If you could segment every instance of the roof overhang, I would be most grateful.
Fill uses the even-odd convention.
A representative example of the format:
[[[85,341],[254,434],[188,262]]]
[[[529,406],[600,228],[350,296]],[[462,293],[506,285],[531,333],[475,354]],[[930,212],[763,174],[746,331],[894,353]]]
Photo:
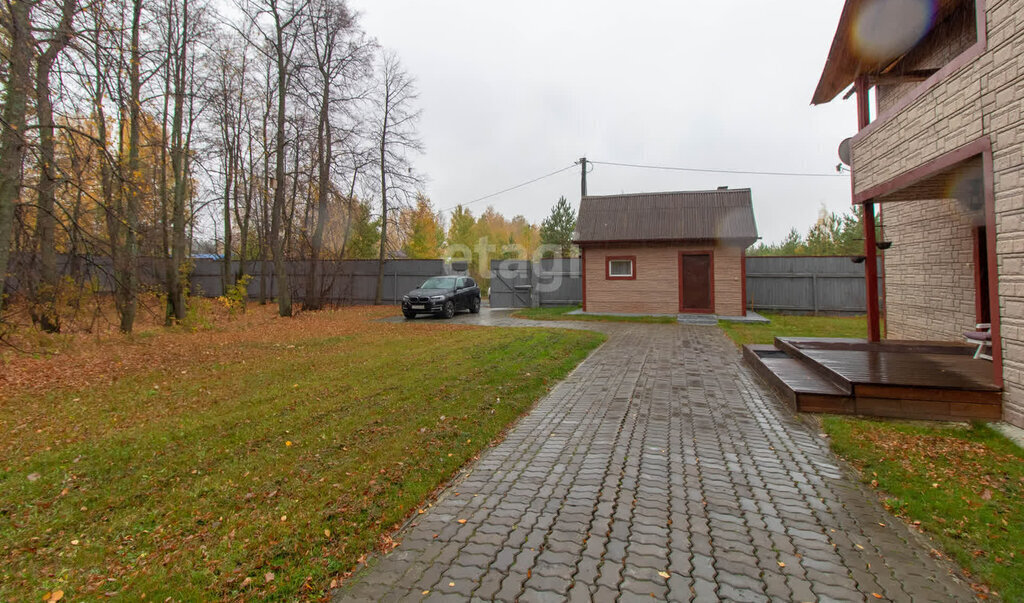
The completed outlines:
[[[898,21],[904,14],[910,27],[911,14],[917,14],[912,9],[927,5],[931,9],[930,19],[925,29],[917,36],[918,41],[937,23],[941,21],[966,0],[846,0],[826,62],[811,102],[814,106],[829,102],[855,81],[859,75],[879,75],[912,48],[916,42],[904,48],[889,49],[885,52],[873,53],[859,35],[860,31],[876,31],[880,28],[871,24],[882,19],[897,19],[895,26],[890,25],[886,30],[900,30],[904,24]],[[902,7],[916,5],[908,9]]]

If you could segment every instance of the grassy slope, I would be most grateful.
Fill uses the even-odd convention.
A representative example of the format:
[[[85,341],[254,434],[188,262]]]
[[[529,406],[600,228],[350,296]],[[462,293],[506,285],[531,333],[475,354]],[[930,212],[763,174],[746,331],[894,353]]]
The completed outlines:
[[[867,336],[866,318],[862,316],[854,317],[799,316],[775,314],[763,314],[771,322],[767,324],[740,323],[720,321],[719,325],[737,345],[752,344],[771,344],[776,336],[837,337],[862,338]]]
[[[47,590],[63,589],[69,598],[96,598],[110,592],[152,599],[234,598],[242,593],[282,599],[321,597],[331,578],[349,569],[426,497],[483,448],[604,338],[598,333],[527,329],[390,328],[376,327],[352,335],[298,339],[287,345],[265,341],[244,342],[246,360],[127,375],[107,385],[15,395],[2,401],[4,432],[19,434],[0,457],[0,598],[38,601]]]
[[[886,505],[893,513],[917,525],[936,539],[946,553],[980,580],[988,584],[1007,601],[1024,601],[1024,451],[988,426],[938,426],[836,417],[823,417],[824,428],[831,437],[834,450],[852,462],[862,473],[864,480],[886,495]]]
[[[602,315],[570,315],[566,313],[578,310],[581,306],[556,306],[552,307],[524,308],[512,313],[512,317],[537,320],[565,320],[619,322],[650,323],[673,323],[677,322],[676,316],[624,316]]]

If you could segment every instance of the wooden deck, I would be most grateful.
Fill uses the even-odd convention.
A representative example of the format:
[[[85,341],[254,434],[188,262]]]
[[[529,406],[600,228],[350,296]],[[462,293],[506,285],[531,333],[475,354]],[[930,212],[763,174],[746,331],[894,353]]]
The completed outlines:
[[[998,420],[1001,416],[1001,389],[992,382],[990,362],[972,359],[973,348],[962,344],[938,342],[889,341],[873,343],[855,339],[811,338],[777,338],[773,346],[744,346],[744,357],[797,411],[822,412],[940,420]]]

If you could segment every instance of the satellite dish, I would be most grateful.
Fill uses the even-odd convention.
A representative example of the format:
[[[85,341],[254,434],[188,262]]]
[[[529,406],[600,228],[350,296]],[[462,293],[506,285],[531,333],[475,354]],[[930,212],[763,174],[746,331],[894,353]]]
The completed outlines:
[[[838,154],[841,161],[844,165],[851,166],[851,151],[850,144],[851,138],[848,137],[841,142],[838,148]]]

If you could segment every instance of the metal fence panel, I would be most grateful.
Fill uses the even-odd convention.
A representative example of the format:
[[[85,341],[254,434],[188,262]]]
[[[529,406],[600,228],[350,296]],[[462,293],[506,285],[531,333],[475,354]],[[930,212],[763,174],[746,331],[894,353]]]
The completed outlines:
[[[527,260],[492,260],[490,265],[491,273],[489,300],[490,306],[494,308],[515,308],[530,307],[534,288],[533,279],[534,270],[531,262]]]
[[[555,259],[543,259],[539,262],[537,283],[539,295],[538,302],[540,306],[552,306],[575,305],[582,303],[582,285],[581,262],[580,258],[557,258]]]
[[[324,301],[336,304],[372,304],[375,297],[378,265],[376,260],[318,260],[323,277],[321,281]],[[421,260],[404,259],[385,261],[382,284],[382,302],[397,303],[406,292],[418,287],[427,277],[446,274],[450,269],[441,259]],[[63,274],[71,274],[73,264],[77,264],[77,270],[83,281],[95,283],[97,291],[108,293],[114,290],[114,272],[110,258],[99,256],[80,256],[73,261],[68,256],[60,255],[58,265]],[[223,260],[200,258],[194,259],[189,281],[192,293],[208,297],[223,296]],[[247,261],[245,273],[252,277],[248,285],[249,299],[259,298],[262,277],[266,279],[265,294],[269,300],[277,295],[277,285],[272,261]],[[162,289],[166,280],[167,259],[159,258],[139,258],[139,279],[142,287]],[[300,301],[305,297],[311,260],[291,260],[286,263],[293,300]],[[14,260],[21,263],[12,267],[11,274],[30,274],[39,270],[31,265],[33,258],[27,254],[22,254]],[[21,283],[12,276],[6,283],[7,291],[17,291]],[[231,274],[238,274],[239,262],[231,262]]]
[[[582,285],[581,262],[580,258],[554,258],[533,262],[526,260],[491,260],[491,274],[490,307],[510,307],[514,308],[544,306],[578,305],[582,303]]]
[[[778,312],[840,314],[863,314],[866,310],[863,263],[853,263],[849,257],[769,257],[760,256],[746,258],[748,309]],[[529,307],[533,305],[573,305],[582,303],[581,259],[545,259],[534,265],[525,260],[492,260],[491,307]]]
[[[372,304],[375,298],[378,265],[376,260],[317,260],[322,276],[323,297],[328,303],[347,304]],[[445,274],[446,268],[444,260],[393,260],[385,262],[382,283],[382,301],[386,303],[397,303],[406,292],[415,288],[430,276]],[[191,279],[193,287],[198,287],[204,295],[214,297],[223,294],[222,279],[223,261],[211,259],[196,260]],[[260,278],[266,278],[266,297],[271,298],[277,296],[278,286],[272,262],[251,261],[246,263],[246,271],[252,278],[248,285],[248,296],[253,299],[258,299],[261,285]],[[290,260],[285,263],[293,299],[300,301],[305,297],[312,260]],[[237,274],[239,265],[238,261],[232,261],[232,273]]]
[[[863,314],[865,310],[864,263],[854,264],[849,257],[756,257],[746,258],[748,309],[796,313]],[[517,307],[573,305],[582,303],[581,259],[544,259],[535,264],[527,260],[493,260],[490,296],[491,307]],[[323,297],[326,302],[337,304],[369,304],[374,302],[377,274],[377,260],[321,260]],[[425,278],[450,272],[450,266],[439,260],[394,260],[385,262],[381,301],[396,304],[405,292],[417,287]],[[60,254],[57,265],[63,274],[77,273],[82,280],[90,282],[101,292],[113,292],[115,278],[110,258],[98,256],[79,256],[74,259]],[[193,293],[214,297],[223,295],[222,279],[223,259],[195,259],[190,281]],[[248,261],[245,272],[253,277],[247,288],[250,299],[260,298],[261,279],[265,279],[265,294],[268,299],[277,295],[277,285],[272,262]],[[139,258],[139,281],[144,288],[162,289],[166,276],[167,260],[160,258]],[[305,296],[311,262],[307,260],[286,261],[293,299],[300,302]],[[7,291],[17,291],[20,286],[17,275],[38,273],[33,254],[12,254],[10,272],[5,284]],[[239,262],[232,261],[231,272],[237,275]]]

